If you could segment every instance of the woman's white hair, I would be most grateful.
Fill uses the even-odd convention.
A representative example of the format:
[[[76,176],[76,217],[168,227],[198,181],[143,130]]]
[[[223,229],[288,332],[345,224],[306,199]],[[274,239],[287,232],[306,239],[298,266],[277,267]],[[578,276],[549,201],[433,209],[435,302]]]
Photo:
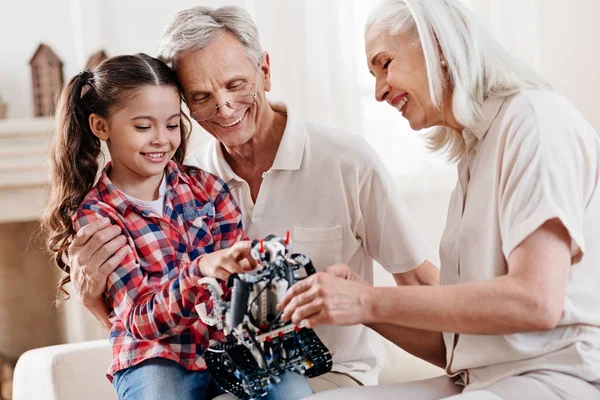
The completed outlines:
[[[462,126],[469,127],[482,117],[482,111],[484,100],[489,97],[505,97],[515,93],[524,88],[550,88],[538,74],[504,50],[494,40],[478,23],[472,13],[456,0],[382,0],[373,10],[367,19],[365,33],[372,27],[376,27],[393,36],[404,33],[413,34],[417,43],[423,50],[433,104],[441,110],[443,106],[442,98],[443,90],[448,83],[452,90],[452,110],[455,118]],[[462,137],[446,126],[436,127],[426,135],[431,149],[448,151],[450,160],[458,160],[464,155],[466,146]],[[447,64],[446,73],[441,66],[440,49]]]
[[[177,59],[183,52],[199,50],[205,48],[214,40],[226,32],[230,32],[242,43],[246,52],[257,68],[261,64],[264,54],[260,44],[258,30],[249,13],[241,7],[231,6],[216,8],[201,6],[197,6],[178,12],[167,26],[159,43],[159,58],[176,70]]]

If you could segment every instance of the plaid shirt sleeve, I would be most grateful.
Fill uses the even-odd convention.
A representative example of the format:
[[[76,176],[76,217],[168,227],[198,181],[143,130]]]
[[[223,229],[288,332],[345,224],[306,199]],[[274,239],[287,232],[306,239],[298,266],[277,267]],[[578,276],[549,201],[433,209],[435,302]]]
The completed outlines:
[[[195,304],[210,301],[210,293],[196,284],[201,275],[198,268],[200,257],[187,265],[179,267],[179,274],[160,287],[149,284],[149,278],[143,271],[139,264],[137,253],[132,248],[120,265],[109,276],[107,282],[107,296],[117,318],[123,322],[128,332],[138,340],[157,340],[176,335],[191,327],[195,323],[201,323],[195,310]],[[75,230],[104,217],[108,217],[122,228],[124,233],[128,233],[128,229],[114,211],[108,207],[97,203],[83,205],[74,218]]]

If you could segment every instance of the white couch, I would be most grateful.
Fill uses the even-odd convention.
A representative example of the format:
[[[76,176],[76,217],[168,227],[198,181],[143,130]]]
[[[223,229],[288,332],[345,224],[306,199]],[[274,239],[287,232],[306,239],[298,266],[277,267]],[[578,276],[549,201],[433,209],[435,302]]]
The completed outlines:
[[[105,372],[111,360],[111,349],[107,340],[95,340],[30,350],[21,356],[16,366],[14,378],[14,400],[105,400],[116,399],[115,392],[105,376]],[[429,259],[438,264],[437,248],[444,224],[449,196],[455,179],[453,173],[434,176],[423,176],[411,179],[399,178],[397,183],[408,209],[430,248]],[[384,339],[383,353],[386,365],[380,375],[380,383],[404,382],[442,375],[442,370],[412,356]],[[378,266],[375,272],[375,284],[381,286],[394,285],[391,275]],[[80,335],[69,339],[82,340],[90,335]],[[78,315],[73,321],[80,321],[84,319],[82,315]]]
[[[111,349],[108,340],[97,340],[71,344],[52,346],[31,350],[23,354],[19,360],[15,369],[13,386],[14,390],[13,395],[13,400],[106,400],[117,399],[115,392],[105,375],[106,370],[111,360]],[[384,345],[384,354],[386,354],[386,365],[380,376],[380,383],[400,382],[426,378],[441,375],[443,371],[402,351],[389,342]]]

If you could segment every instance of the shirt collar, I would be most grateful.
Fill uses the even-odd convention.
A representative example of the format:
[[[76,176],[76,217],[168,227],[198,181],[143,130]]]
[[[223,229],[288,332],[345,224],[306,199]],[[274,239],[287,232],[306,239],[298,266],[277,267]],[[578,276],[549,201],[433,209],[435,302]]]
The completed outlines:
[[[138,207],[116,188],[108,176],[112,167],[112,163],[108,162],[101,175],[97,184],[97,189],[101,198],[101,201],[117,209],[122,216],[128,208],[131,207],[139,212],[141,212]],[[183,180],[189,185],[190,183],[185,175],[182,174],[177,164],[172,160],[167,163],[165,170],[167,179],[167,194],[170,189],[176,187],[179,183],[179,179]]]
[[[288,111],[286,104],[282,102],[272,102],[271,106],[275,112],[279,112],[287,115],[286,124],[281,142],[278,149],[274,162],[271,168],[273,170],[298,170],[301,165],[305,149],[305,143],[307,134],[305,125],[301,119],[293,112]]]
[[[472,133],[480,141],[486,134],[499,113],[500,110],[506,98],[507,97],[489,97],[484,102],[482,109],[482,117],[471,126],[468,127],[463,130],[463,137],[465,134]]]
[[[301,165],[305,149],[305,143],[307,134],[305,125],[300,117],[295,113],[290,111],[286,104],[282,102],[270,102],[272,109],[277,112],[287,115],[286,124],[283,135],[272,166],[270,170],[298,170]],[[223,153],[223,148],[220,143],[216,139],[212,139],[207,145],[206,152],[201,151],[196,154],[200,157],[205,156],[205,160],[197,158],[195,162],[200,168],[205,169],[221,178],[227,183],[233,180],[240,182],[243,181],[231,168],[227,162]]]

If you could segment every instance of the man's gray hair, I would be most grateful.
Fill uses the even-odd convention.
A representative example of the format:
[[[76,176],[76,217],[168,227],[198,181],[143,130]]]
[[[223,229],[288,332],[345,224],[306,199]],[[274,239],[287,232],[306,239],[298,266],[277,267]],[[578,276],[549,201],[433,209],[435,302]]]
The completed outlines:
[[[241,7],[231,6],[216,8],[201,6],[197,6],[178,12],[167,26],[160,41],[159,50],[159,58],[168,64],[171,68],[176,69],[177,59],[183,52],[199,50],[205,48],[214,40],[226,32],[230,32],[241,42],[250,58],[257,68],[262,63],[263,53],[259,40],[258,30],[249,13]]]
[[[524,88],[550,88],[537,73],[502,49],[476,20],[473,14],[457,0],[382,0],[373,10],[367,19],[365,33],[372,27],[379,28],[392,35],[406,33],[414,35],[416,45],[420,45],[424,53],[431,97],[434,105],[442,111],[442,94],[447,81],[441,65],[440,48],[446,61],[449,82],[453,89],[452,98],[453,115],[461,125],[468,127],[481,118],[484,100],[489,97],[505,97],[518,92]],[[465,144],[463,138],[446,127],[435,127],[427,136],[431,150],[448,150],[450,160],[460,159],[465,153]]]

